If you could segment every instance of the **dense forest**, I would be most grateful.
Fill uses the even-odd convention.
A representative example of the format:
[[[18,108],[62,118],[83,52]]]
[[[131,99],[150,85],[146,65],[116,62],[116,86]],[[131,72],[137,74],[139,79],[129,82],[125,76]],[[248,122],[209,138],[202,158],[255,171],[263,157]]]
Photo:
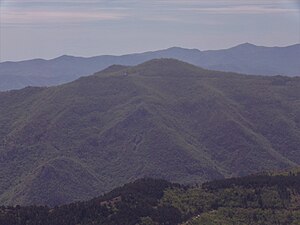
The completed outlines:
[[[58,206],[52,208],[45,206],[31,206],[23,207],[19,206],[9,207],[1,206],[0,211],[0,224],[7,225],[161,225],[171,225],[182,224],[186,225],[219,224],[225,225],[236,224],[299,224],[300,218],[300,173],[296,170],[279,174],[261,174],[208,182],[201,185],[188,186],[173,183],[163,180],[148,178],[141,179],[118,188],[100,197],[87,201]]]

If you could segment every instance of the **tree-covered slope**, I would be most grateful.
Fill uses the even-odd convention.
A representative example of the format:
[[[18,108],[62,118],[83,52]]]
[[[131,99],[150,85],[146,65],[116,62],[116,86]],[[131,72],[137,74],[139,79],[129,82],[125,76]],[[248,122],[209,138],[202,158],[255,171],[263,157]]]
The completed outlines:
[[[299,224],[300,216],[300,205],[299,201],[300,193],[300,176],[298,171],[285,175],[253,175],[241,178],[221,180],[205,183],[201,186],[185,186],[168,182],[163,180],[144,178],[115,189],[109,193],[85,202],[77,202],[52,208],[47,206],[7,207],[0,207],[0,224],[15,225],[72,225],[77,224],[86,225],[179,225],[213,225],[220,224],[224,225],[275,224],[282,225]]]
[[[232,176],[243,175],[264,170],[285,168],[300,165],[300,78],[250,76],[205,70],[173,59],[162,59],[147,62],[134,67],[126,67],[114,66],[92,76],[82,78],[64,85],[48,88],[26,88],[19,91],[0,92],[0,204],[43,204],[56,205],[91,198],[120,185],[145,176],[161,178],[176,182],[191,183]]]
[[[228,225],[239,224],[237,225],[260,224],[269,225],[273,224],[282,225],[299,224],[300,219],[299,196],[300,186],[299,168],[297,172],[290,172],[287,174],[277,174],[273,175],[267,174],[253,175],[241,178],[222,180],[206,183],[202,185],[202,190],[198,188],[191,189],[187,192],[183,192],[174,199],[179,208],[186,207],[186,199],[192,203],[187,207],[194,212],[199,211],[190,219],[183,224],[188,225],[200,225],[204,224],[211,225],[217,224]],[[172,189],[170,196],[173,196]],[[200,206],[198,209],[196,205]]]

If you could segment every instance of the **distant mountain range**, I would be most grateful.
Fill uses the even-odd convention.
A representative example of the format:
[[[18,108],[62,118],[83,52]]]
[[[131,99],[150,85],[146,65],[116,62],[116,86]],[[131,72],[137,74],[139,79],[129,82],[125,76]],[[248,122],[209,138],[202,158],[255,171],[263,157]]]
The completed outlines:
[[[106,55],[87,58],[70,56],[65,55],[51,60],[35,59],[26,61],[14,62],[6,62],[0,63],[0,91],[23,88],[27,86],[50,86],[65,83],[76,79],[82,76],[89,75],[99,71],[113,64],[117,64],[133,66],[155,58],[172,58],[180,60],[208,69],[226,71],[230,71],[240,73],[260,75],[275,75],[300,76],[300,44],[284,47],[268,47],[256,46],[252,44],[246,43],[229,49],[209,51],[202,51],[195,49],[187,49],[175,47],[164,50],[119,56],[114,56]]]
[[[92,76],[84,77],[70,83],[48,88],[29,87],[21,90],[0,93],[0,204],[41,204],[56,205],[94,197],[123,184],[145,176],[160,178],[182,183],[194,183],[219,178],[244,175],[264,170],[286,168],[300,165],[300,77],[266,76],[250,76],[206,70],[174,59],[160,59],[149,61],[134,67],[112,66]]]

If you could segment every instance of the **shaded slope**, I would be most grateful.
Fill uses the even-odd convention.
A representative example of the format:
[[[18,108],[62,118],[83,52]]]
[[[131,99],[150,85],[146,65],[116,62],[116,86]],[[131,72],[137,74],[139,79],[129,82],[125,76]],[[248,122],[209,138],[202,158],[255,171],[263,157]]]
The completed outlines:
[[[227,176],[247,174],[272,168],[286,168],[300,164],[299,106],[300,90],[300,78],[246,76],[221,72],[209,71],[172,59],[151,60],[135,67],[114,67],[89,77],[85,77],[71,83],[51,88],[29,88],[0,94],[0,138],[1,142],[0,153],[0,203],[5,204],[28,204],[33,203],[54,205],[83,199],[100,194],[124,183],[146,176],[163,178],[178,182],[198,182]],[[43,168],[51,174],[58,174],[54,176],[45,176]],[[56,185],[57,191],[50,194]],[[74,183],[79,188],[73,190]]]
[[[80,162],[75,162],[73,159],[63,158],[55,158],[36,168],[25,177],[23,177],[23,182],[16,186],[11,190],[6,191],[3,196],[8,200],[7,204],[22,204],[25,202],[31,202],[31,204],[41,204],[41,202],[47,202],[47,204],[52,205],[62,204],[68,202],[95,197],[102,189],[101,185],[102,181],[97,178],[89,169],[83,166]]]

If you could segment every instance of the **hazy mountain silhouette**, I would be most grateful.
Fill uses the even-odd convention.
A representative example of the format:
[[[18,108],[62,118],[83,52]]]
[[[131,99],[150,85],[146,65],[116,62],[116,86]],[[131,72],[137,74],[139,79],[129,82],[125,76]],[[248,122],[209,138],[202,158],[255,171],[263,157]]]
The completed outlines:
[[[106,55],[87,58],[70,56],[65,55],[51,60],[36,59],[32,60],[17,62],[6,62],[0,63],[0,90],[19,89],[28,86],[50,86],[64,83],[75,80],[80,77],[94,73],[114,64],[127,65],[136,65],[155,58],[172,58],[180,60],[209,69],[259,75],[279,75],[296,76],[300,75],[300,44],[284,47],[262,47],[246,43],[229,49],[209,51],[200,51],[196,49],[187,49],[175,47],[164,50],[119,56],[112,56]]]

